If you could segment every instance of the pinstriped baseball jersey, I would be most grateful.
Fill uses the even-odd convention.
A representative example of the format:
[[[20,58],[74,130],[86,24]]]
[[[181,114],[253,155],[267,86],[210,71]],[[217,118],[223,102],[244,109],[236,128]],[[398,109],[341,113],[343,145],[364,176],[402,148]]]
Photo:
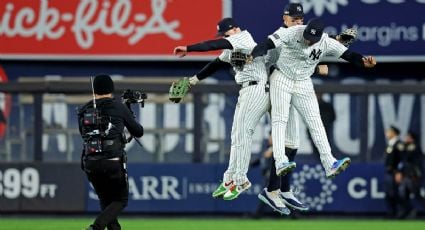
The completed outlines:
[[[266,114],[270,107],[270,100],[269,93],[265,91],[265,84],[267,80],[267,73],[264,61],[264,57],[258,58],[253,62],[245,65],[242,71],[234,67],[236,73],[235,80],[238,84],[251,81],[258,81],[257,85],[246,86],[240,90],[233,121],[231,135],[231,145],[229,165],[223,176],[223,181],[228,182],[233,180],[235,184],[240,185],[248,181],[247,174],[251,155],[252,141],[252,136],[256,126],[261,117]],[[242,31],[226,38],[230,42],[234,49],[232,50],[224,50],[218,58],[222,61],[231,63],[231,53],[237,51],[247,54],[251,53],[255,46],[257,45],[248,31]]]
[[[272,137],[274,141],[274,156],[277,168],[281,162],[289,161],[285,154],[285,146],[289,127],[288,118],[289,118],[290,106],[294,106],[308,127],[314,143],[319,151],[321,162],[325,169],[327,176],[330,172],[330,168],[336,160],[332,154],[323,124],[320,117],[320,113],[311,78],[310,77],[314,72],[316,66],[325,55],[340,57],[347,49],[347,48],[324,33],[318,42],[310,46],[306,42],[303,37],[303,33],[306,26],[294,26],[290,28],[281,28],[268,37],[278,47],[280,47],[280,54],[276,64],[278,69],[271,74],[270,81],[270,95],[272,108]]]
[[[220,60],[226,62],[231,63],[231,56],[232,52],[238,51],[246,54],[250,54],[251,52],[257,44],[254,40],[252,36],[248,31],[245,30],[231,36],[224,38],[229,41],[233,47],[233,50],[227,50],[229,49],[224,50],[219,57]],[[236,83],[240,84],[244,82],[251,81],[266,81],[267,76],[267,72],[264,63],[264,58],[260,57],[255,60],[251,63],[245,65],[242,71],[234,67],[236,73],[235,78]]]
[[[304,25],[301,25],[288,28],[280,28],[268,37],[272,40],[276,47],[283,45],[285,48],[281,50],[277,64],[278,69],[283,70],[282,72],[284,76],[295,80],[304,80],[309,78],[314,72],[316,66],[324,56],[334,56],[339,57],[348,49],[346,47],[334,39],[330,38],[325,32],[318,42],[310,46],[306,43],[303,37],[303,32],[306,26]]]

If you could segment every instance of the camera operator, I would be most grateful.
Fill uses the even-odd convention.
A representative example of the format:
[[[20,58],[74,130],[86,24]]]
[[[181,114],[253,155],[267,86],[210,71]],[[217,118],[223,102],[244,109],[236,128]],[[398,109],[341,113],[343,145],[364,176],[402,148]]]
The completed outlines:
[[[82,166],[89,180],[93,186],[100,200],[101,213],[97,217],[92,225],[87,228],[89,230],[103,230],[106,226],[108,230],[117,230],[121,229],[117,217],[127,205],[128,201],[128,184],[126,168],[126,157],[124,149],[126,142],[124,134],[124,127],[126,127],[132,136],[139,137],[143,136],[143,128],[135,119],[130,109],[113,97],[114,84],[110,76],[106,75],[96,75],[92,83],[94,99],[88,102],[79,109],[78,113],[79,129],[84,142],[84,147],[82,155]]]

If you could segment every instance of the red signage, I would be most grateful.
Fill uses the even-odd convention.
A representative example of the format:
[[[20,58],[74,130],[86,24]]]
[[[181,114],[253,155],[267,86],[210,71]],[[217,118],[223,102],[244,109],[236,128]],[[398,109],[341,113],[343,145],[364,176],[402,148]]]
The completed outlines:
[[[15,0],[5,0],[0,2],[0,58],[13,59],[30,59],[34,58],[43,59],[136,59],[164,59],[175,58],[172,54],[173,48],[178,45],[185,45],[213,38],[216,33],[216,23],[228,14],[230,1],[218,0],[69,0],[33,0],[29,1]],[[197,53],[189,56],[197,58],[209,58],[217,53]]]
[[[11,95],[0,92],[0,140],[3,139],[6,132],[7,123],[9,118],[11,107]],[[0,64],[0,83],[8,82],[8,78],[2,66]]]

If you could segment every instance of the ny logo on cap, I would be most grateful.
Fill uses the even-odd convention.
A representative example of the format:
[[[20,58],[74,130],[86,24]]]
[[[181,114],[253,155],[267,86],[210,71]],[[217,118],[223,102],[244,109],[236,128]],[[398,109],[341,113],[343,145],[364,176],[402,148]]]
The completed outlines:
[[[297,11],[302,11],[301,7],[299,5],[297,8]]]
[[[315,29],[311,29],[310,33],[314,35],[316,34],[316,30]]]

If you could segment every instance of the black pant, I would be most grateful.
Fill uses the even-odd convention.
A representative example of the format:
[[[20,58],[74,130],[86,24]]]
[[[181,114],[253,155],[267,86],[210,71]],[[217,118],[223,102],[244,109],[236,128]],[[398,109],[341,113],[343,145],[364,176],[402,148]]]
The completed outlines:
[[[270,192],[279,189],[281,189],[282,192],[286,192],[290,191],[290,181],[292,173],[290,172],[283,176],[279,177],[276,174],[275,160],[273,159],[272,165],[271,166],[270,177],[268,181],[267,191]],[[289,160],[290,161],[294,161],[295,156],[297,152],[297,149],[295,149],[285,148],[285,152]]]
[[[121,161],[107,160],[87,160],[85,163],[85,169],[88,179],[93,186],[99,198],[102,212],[98,216],[92,226],[93,228],[103,230],[106,226],[108,230],[120,230],[121,227],[118,221],[117,217],[127,205],[128,201],[128,183],[126,171],[124,169]]]
[[[396,217],[398,213],[399,193],[398,186],[395,181],[394,177],[394,173],[390,172],[385,173],[384,182],[385,199],[387,207],[387,215],[392,218]]]

